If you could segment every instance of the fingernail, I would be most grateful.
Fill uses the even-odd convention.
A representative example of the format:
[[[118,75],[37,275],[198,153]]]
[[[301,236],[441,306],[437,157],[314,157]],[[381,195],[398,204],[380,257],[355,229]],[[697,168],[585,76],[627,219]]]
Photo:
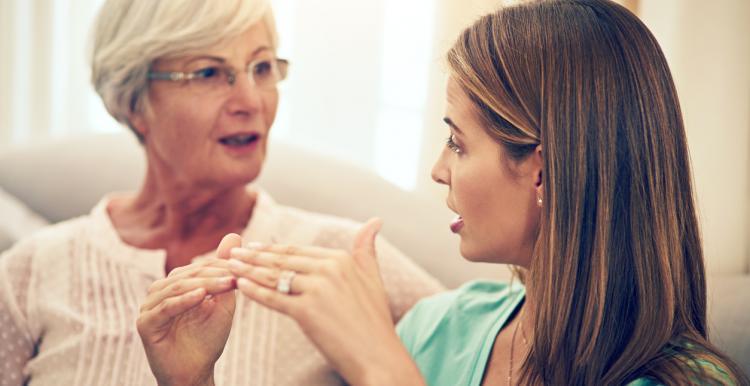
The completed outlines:
[[[230,250],[230,257],[237,258],[244,258],[249,257],[251,256],[253,252],[245,248],[235,247]]]
[[[265,244],[260,242],[254,241],[250,241],[252,242],[248,242],[245,246],[245,248],[254,250],[261,249],[265,247]]]
[[[217,283],[220,285],[227,285],[232,283],[233,279],[233,277],[222,277],[217,280]]]

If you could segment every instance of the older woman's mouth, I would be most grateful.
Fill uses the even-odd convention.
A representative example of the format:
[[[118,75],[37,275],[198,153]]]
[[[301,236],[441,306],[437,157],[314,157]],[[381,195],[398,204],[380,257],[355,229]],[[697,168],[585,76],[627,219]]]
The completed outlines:
[[[260,135],[256,133],[249,133],[247,134],[237,134],[223,137],[219,139],[219,142],[225,145],[233,147],[242,147],[250,145],[257,141],[260,137]]]

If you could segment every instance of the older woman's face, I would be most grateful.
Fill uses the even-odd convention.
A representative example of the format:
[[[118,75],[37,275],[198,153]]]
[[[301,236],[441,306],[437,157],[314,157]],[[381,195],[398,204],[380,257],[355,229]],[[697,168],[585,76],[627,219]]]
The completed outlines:
[[[181,72],[192,73],[206,69],[231,68],[238,74],[232,87],[227,82],[220,87],[199,86],[198,82],[151,81],[148,93],[150,107],[133,119],[134,126],[144,135],[149,166],[157,171],[156,176],[168,175],[186,186],[198,186],[210,188],[230,187],[244,184],[256,178],[260,171],[264,160],[269,130],[274,120],[278,102],[278,92],[275,87],[268,89],[259,88],[243,73],[249,64],[265,59],[272,60],[275,56],[270,37],[264,24],[258,23],[239,36],[197,54],[181,57],[158,60],[152,67],[151,72]]]

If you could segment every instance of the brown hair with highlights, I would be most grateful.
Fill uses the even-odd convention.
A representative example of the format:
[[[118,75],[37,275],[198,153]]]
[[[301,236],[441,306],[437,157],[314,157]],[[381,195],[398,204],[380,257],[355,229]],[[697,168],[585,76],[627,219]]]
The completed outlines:
[[[451,73],[475,103],[487,132],[501,144],[511,159],[521,160],[542,145],[544,203],[539,234],[530,268],[525,274],[529,295],[533,297],[534,335],[522,372],[522,384],[623,384],[640,377],[650,377],[666,384],[749,382],[736,365],[709,342],[706,318],[706,289],[703,255],[693,195],[687,141],[677,95],[668,66],[658,43],[641,21],[623,7],[606,0],[550,0],[515,5],[484,16],[464,31],[447,55]]]

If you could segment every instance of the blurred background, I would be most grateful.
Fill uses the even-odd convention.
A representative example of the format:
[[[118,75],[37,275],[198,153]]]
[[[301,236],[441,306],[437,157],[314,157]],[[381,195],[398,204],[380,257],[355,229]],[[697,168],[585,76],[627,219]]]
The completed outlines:
[[[448,133],[442,119],[446,75],[442,56],[461,30],[479,16],[509,1],[461,0],[273,0],[281,42],[279,55],[291,59],[290,77],[283,83],[279,114],[273,130],[274,141],[289,142],[372,170],[402,189],[422,191],[441,200],[446,191],[429,180],[429,171]],[[620,2],[642,18],[656,36],[668,58],[677,86],[686,123],[709,273],[750,273],[750,124],[750,0],[625,0]],[[0,0],[0,146],[94,132],[125,131],[108,115],[90,85],[87,53],[89,28],[102,0]]]

